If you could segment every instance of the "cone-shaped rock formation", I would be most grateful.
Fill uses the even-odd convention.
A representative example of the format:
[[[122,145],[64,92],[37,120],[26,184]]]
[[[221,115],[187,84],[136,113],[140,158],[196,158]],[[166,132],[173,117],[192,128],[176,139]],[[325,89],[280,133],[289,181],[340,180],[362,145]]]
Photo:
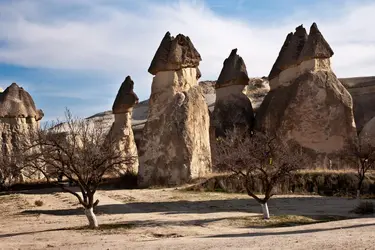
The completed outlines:
[[[299,62],[300,62],[316,58],[322,58],[320,59],[328,58],[332,57],[334,53],[330,46],[324,38],[317,26],[314,22],[312,26],[311,26],[309,35],[305,45],[299,56]]]
[[[281,63],[281,70],[284,70],[291,67],[296,65],[301,52],[303,49],[308,37],[306,30],[302,25],[301,25],[296,28],[296,30],[293,35],[290,42],[285,51],[285,55],[283,55]]]
[[[314,23],[306,43],[302,29],[298,27],[295,34],[299,32],[300,43],[295,43],[291,58],[295,64],[298,55],[299,59],[304,59],[291,67],[289,61],[284,61],[289,65],[282,65],[283,70],[277,78],[278,84],[277,88],[271,86],[271,90],[267,95],[257,113],[257,129],[273,135],[287,146],[296,143],[304,149],[306,157],[310,157],[313,167],[342,168],[351,166],[352,162],[347,158],[350,150],[357,137],[352,107],[352,99],[349,93],[331,70],[329,57],[334,54],[317,27]],[[295,45],[305,43],[303,48]]]
[[[190,39],[190,38],[181,34],[178,35],[174,38],[168,31],[162,40],[160,45],[156,52],[154,57],[148,70],[148,72],[154,75],[161,71],[175,71],[179,70],[183,68],[194,68],[198,66],[201,60],[201,56],[195,48]]]
[[[0,93],[0,132],[2,136],[2,146],[0,149],[1,153],[5,156],[22,149],[22,142],[29,139],[30,134],[37,129],[39,129],[40,121],[44,115],[42,110],[37,109],[33,100],[29,93],[15,83],[13,83],[8,87],[6,88],[4,92]],[[41,173],[36,173],[35,171],[24,168],[19,176],[16,177],[19,182],[29,178],[34,179],[40,179],[43,177]]]
[[[139,100],[137,96],[134,92],[133,90],[134,86],[134,83],[129,75],[128,75],[122,84],[117,94],[116,98],[112,107],[112,110],[114,114],[121,113],[125,113],[131,111],[135,104],[137,104]]]
[[[237,53],[237,49],[233,49],[228,58],[224,61],[222,70],[215,86],[216,90],[216,97],[215,106],[213,114],[213,118],[216,134],[216,136],[224,136],[227,131],[232,129],[235,127],[239,127],[248,129],[252,129],[254,116],[252,106],[250,100],[243,92],[245,88],[249,83],[249,79],[244,61]]]
[[[217,81],[214,88],[218,88],[223,87],[229,85],[248,85],[249,79],[244,61],[238,54],[237,56],[237,49],[233,49],[230,54],[228,58],[224,61],[222,70]]]
[[[151,74],[155,75],[153,79],[149,104],[148,118],[144,128],[139,152],[140,160],[138,179],[140,186],[159,185],[178,185],[186,182],[193,178],[203,176],[211,170],[211,153],[209,141],[209,117],[208,108],[204,98],[202,90],[198,85],[197,80],[201,75],[198,68],[201,57],[188,37],[180,34],[174,39],[168,31],[160,45],[151,63],[149,70]]]
[[[131,124],[132,110],[134,106],[138,103],[138,99],[137,95],[133,92],[134,84],[130,76],[127,76],[125,80],[122,84],[118,92],[112,108],[113,114],[115,115],[115,119],[109,132],[109,135],[115,147],[121,151],[125,156],[130,157],[134,157],[134,162],[130,165],[126,165],[124,164],[121,168],[121,175],[129,171],[136,173],[138,172],[138,168],[137,149]]]
[[[0,93],[0,117],[17,118],[33,118],[37,121],[41,119],[44,115],[42,111],[37,109],[33,100],[29,93],[15,83],[12,83],[5,91]]]
[[[271,80],[278,76],[282,70],[281,67],[282,67],[281,63],[284,61],[283,57],[285,57],[287,49],[292,39],[293,35],[293,33],[292,32],[287,35],[287,36],[276,60],[269,74],[268,79],[269,80]]]

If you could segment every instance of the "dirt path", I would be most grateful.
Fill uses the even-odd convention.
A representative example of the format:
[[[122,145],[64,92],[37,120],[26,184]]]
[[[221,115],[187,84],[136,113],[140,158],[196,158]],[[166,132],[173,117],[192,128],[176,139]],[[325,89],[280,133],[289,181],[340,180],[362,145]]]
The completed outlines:
[[[248,226],[249,219],[258,217],[261,208],[256,202],[241,194],[209,193],[192,193],[171,189],[145,190],[131,190],[99,191],[97,197],[100,201],[100,205],[97,209],[99,224],[104,224],[106,229],[92,231],[77,228],[87,224],[83,211],[71,195],[50,190],[42,190],[38,192],[0,196],[0,249],[190,249],[329,249],[373,249],[375,244],[374,234],[375,230],[375,217],[351,219],[299,226],[271,228],[260,226]],[[276,215],[291,214],[314,218],[318,216],[340,216],[349,217],[354,215],[347,212],[355,206],[356,201],[342,198],[311,196],[276,196],[269,203],[271,214]],[[43,205],[39,207],[33,204],[37,200],[43,201]]]

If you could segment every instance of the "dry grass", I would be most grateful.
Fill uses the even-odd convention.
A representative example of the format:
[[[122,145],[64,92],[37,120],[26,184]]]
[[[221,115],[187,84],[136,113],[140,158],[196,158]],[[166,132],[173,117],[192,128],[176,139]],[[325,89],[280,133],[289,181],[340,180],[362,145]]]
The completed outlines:
[[[331,169],[317,168],[315,169],[306,169],[298,171],[300,173],[330,173],[334,174],[345,173],[356,173],[356,170],[352,169]]]
[[[277,216],[273,216],[268,220],[264,220],[262,216],[239,217],[228,219],[226,219],[229,225],[233,226],[261,228],[272,227],[270,228],[285,227],[289,227],[303,225],[313,224],[340,220],[347,219],[346,217],[338,216],[318,216],[312,217],[293,215],[281,215]]]

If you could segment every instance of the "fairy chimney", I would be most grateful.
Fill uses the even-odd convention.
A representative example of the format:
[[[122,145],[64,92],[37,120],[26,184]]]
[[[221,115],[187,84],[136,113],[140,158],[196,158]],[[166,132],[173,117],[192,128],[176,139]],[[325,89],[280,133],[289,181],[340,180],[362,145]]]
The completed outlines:
[[[241,56],[237,55],[237,49],[233,49],[228,58],[224,61],[222,70],[215,85],[216,93],[216,97],[215,106],[213,114],[213,119],[216,132],[216,136],[224,136],[227,131],[232,129],[235,127],[239,127],[251,130],[253,125],[254,119],[253,109],[250,100],[243,92],[245,88],[249,83],[249,79],[245,63]]]
[[[178,185],[186,182],[194,178],[200,177],[211,171],[211,154],[209,140],[209,117],[208,108],[201,89],[197,81],[201,74],[198,68],[201,57],[189,38],[181,34],[173,37],[167,32],[155,54],[148,71],[154,75],[149,104],[148,118],[143,131],[143,135],[139,152],[140,160],[138,179],[140,186],[161,185]]]
[[[135,142],[131,124],[132,111],[134,106],[138,103],[138,99],[137,95],[133,92],[134,84],[130,76],[127,76],[123,83],[122,83],[112,107],[112,111],[115,117],[115,119],[110,130],[109,134],[112,138],[115,147],[121,151],[125,156],[134,157],[134,162],[130,165],[125,164],[121,168],[121,175],[129,171],[136,173],[138,172],[138,167],[137,148]]]
[[[297,27],[299,35],[294,34],[285,53],[291,53],[283,61],[287,64],[277,67],[282,69],[278,76],[277,85],[273,85],[264,100],[257,114],[257,129],[273,135],[277,134],[278,139],[286,145],[296,143],[303,148],[313,167],[342,168],[351,166],[351,161],[346,158],[353,144],[357,138],[356,127],[354,120],[352,99],[349,93],[337,78],[330,66],[330,57],[334,54],[315,23],[311,27],[309,36],[305,40],[303,29]],[[301,44],[305,44],[301,49]]]

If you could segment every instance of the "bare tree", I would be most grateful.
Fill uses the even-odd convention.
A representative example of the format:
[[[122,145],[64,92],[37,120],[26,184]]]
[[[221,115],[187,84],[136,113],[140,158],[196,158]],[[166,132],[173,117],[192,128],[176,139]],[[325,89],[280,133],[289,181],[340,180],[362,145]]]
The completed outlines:
[[[361,136],[359,140],[352,146],[352,151],[353,155],[352,159],[354,160],[356,168],[358,181],[357,186],[357,191],[356,198],[360,200],[362,186],[364,181],[366,177],[367,172],[375,167],[375,148],[372,144],[371,142],[371,138],[367,135],[366,134]]]
[[[14,183],[22,181],[25,173],[23,164],[24,160],[23,147],[22,149],[23,144],[19,142],[24,140],[22,134],[17,136],[15,141],[12,145],[8,145],[3,141],[0,152],[0,190],[2,189],[6,190],[10,188]]]
[[[18,180],[21,179],[22,173],[21,174],[22,167],[21,162],[19,159],[20,156],[17,154],[12,153],[12,154],[1,152],[0,155],[0,189],[6,190]]]
[[[124,164],[131,165],[135,160],[134,156],[128,156],[113,146],[114,139],[102,123],[94,124],[85,119],[73,118],[72,114],[67,109],[65,122],[56,124],[48,129],[40,129],[33,134],[31,144],[29,148],[33,151],[28,153],[28,165],[38,169],[46,178],[50,182],[60,176],[79,187],[78,191],[60,184],[63,190],[75,196],[83,207],[91,228],[98,228],[98,223],[93,209],[100,201],[93,198],[103,178],[107,175],[117,174],[120,169]]]
[[[261,205],[263,213],[264,219],[269,219],[270,217],[267,202],[272,197],[274,187],[282,181],[291,173],[304,167],[303,158],[300,149],[297,149],[292,152],[288,151],[284,146],[278,143],[275,138],[271,138],[261,133],[253,133],[251,135],[244,130],[234,129],[233,131],[227,132],[225,137],[218,137],[217,142],[214,163],[217,169],[224,171],[229,171],[235,174],[243,177],[245,187],[248,195],[255,199]],[[259,178],[262,183],[263,199],[254,192],[254,179]]]

